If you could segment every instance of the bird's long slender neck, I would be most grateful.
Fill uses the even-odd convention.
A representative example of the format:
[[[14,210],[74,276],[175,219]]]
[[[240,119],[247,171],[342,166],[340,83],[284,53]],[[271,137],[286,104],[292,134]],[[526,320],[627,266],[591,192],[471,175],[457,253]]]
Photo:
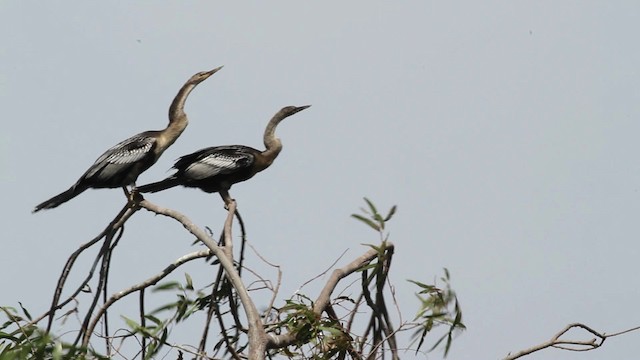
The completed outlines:
[[[278,155],[282,149],[282,144],[280,140],[275,136],[275,132],[277,125],[285,118],[276,114],[270,121],[267,125],[265,130],[263,139],[266,150],[262,152],[262,154],[268,162],[270,164]]]
[[[188,118],[184,110],[186,100],[193,89],[198,85],[200,81],[189,81],[183,85],[173,100],[169,110],[169,125],[163,130],[161,132],[157,142],[157,151],[163,151],[174,143],[186,128],[188,124]]]

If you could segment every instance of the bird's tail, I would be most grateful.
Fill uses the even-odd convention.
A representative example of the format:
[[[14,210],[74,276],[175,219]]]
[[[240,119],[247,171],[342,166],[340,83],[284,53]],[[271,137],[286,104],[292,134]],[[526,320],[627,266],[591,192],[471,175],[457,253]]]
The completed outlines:
[[[70,200],[78,195],[88,188],[85,186],[78,186],[78,184],[75,184],[67,190],[36,206],[32,212],[34,213],[39,211],[43,209],[51,209],[56,207]]]
[[[153,193],[171,188],[180,185],[180,181],[174,177],[169,177],[164,180],[144,185],[137,187],[137,191],[141,193]]]

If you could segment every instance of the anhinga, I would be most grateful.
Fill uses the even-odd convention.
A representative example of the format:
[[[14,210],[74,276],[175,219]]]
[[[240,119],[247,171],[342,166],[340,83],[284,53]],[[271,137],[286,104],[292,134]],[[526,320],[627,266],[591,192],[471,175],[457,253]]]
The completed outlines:
[[[164,130],[143,132],[127,139],[110,148],[98,158],[95,162],[80,178],[76,183],[67,190],[36,206],[33,212],[45,209],[54,208],[78,195],[89,188],[110,188],[123,187],[126,193],[126,186],[133,185],[140,174],[153,165],[167,148],[172,145],[185,129],[188,123],[188,119],[184,111],[184,104],[191,91],[200,83],[221,69],[221,66],[212,70],[195,74],[183,85],[175,97],[169,109],[169,124]]]
[[[247,146],[239,145],[218,146],[206,148],[184,156],[178,159],[173,167],[176,171],[173,175],[161,181],[141,186],[137,190],[142,193],[147,192],[155,192],[163,190],[179,185],[198,188],[208,193],[218,192],[227,205],[231,200],[228,191],[233,184],[247,180],[271,165],[282,149],[282,143],[275,135],[275,129],[280,122],[290,116],[309,107],[310,105],[298,107],[292,106],[284,107],[274,115],[266,127],[264,134],[264,144],[267,150],[261,151]]]

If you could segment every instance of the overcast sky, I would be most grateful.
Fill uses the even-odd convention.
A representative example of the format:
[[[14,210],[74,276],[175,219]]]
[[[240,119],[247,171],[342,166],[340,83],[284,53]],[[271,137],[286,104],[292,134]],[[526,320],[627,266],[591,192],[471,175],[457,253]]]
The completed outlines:
[[[498,2],[325,2],[314,4],[295,1],[235,3],[65,2],[4,1],[0,5],[0,97],[3,129],[0,133],[1,248],[0,304],[16,306],[19,300],[35,315],[46,311],[59,273],[70,252],[100,232],[126,201],[121,190],[91,190],[56,209],[31,214],[32,207],[71,186],[104,150],[135,133],[166,126],[168,105],[180,86],[195,72],[226,66],[195,89],[185,106],[191,123],[178,141],[137,182],[142,185],[165,177],[175,158],[207,146],[241,144],[261,148],[264,125],[277,110],[286,105],[314,105],[283,122],[277,132],[285,148],[272,167],[231,191],[248,226],[249,242],[268,260],[281,266],[284,275],[280,298],[288,298],[306,281],[322,272],[345,251],[341,266],[368,249],[361,244],[377,242],[376,234],[350,218],[367,195],[383,209],[397,203],[399,212],[390,224],[391,239],[397,246],[391,277],[407,319],[418,309],[413,287],[406,279],[429,282],[441,276],[443,266],[449,269],[469,328],[456,339],[449,357],[456,359],[494,359],[546,340],[569,322],[582,322],[609,333],[640,325],[638,271],[640,220],[640,164],[637,159],[640,128],[640,7],[637,2],[538,1]],[[176,223],[141,210],[127,224],[125,235],[114,256],[110,291],[117,291],[150,276],[181,255],[194,250],[191,237]],[[218,196],[193,189],[176,188],[146,197],[152,202],[181,211],[199,225],[219,230],[226,215]],[[547,350],[529,359],[636,359],[640,334],[634,333],[608,340],[602,349],[581,354]],[[212,270],[199,263],[186,270],[205,286]],[[275,273],[252,256],[250,265],[272,277]],[[325,278],[301,290],[313,298]],[[87,261],[79,262],[78,277]]]

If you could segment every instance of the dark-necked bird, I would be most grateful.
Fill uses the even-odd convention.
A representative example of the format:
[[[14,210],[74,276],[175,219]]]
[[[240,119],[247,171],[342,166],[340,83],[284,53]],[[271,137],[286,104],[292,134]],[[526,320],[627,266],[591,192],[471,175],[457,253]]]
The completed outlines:
[[[243,145],[233,145],[209,147],[184,156],[178,159],[174,165],[175,173],[169,177],[161,181],[141,186],[137,190],[142,193],[160,191],[179,185],[198,188],[207,193],[213,193],[218,192],[227,204],[232,200],[228,192],[233,184],[250,179],[257,173],[265,169],[271,165],[282,149],[282,143],[275,135],[275,129],[280,122],[290,116],[309,107],[310,105],[297,107],[293,106],[284,107],[274,115],[267,125],[264,134],[264,144],[266,149],[262,151]]]
[[[221,69],[223,67],[219,67],[210,71],[200,72],[192,76],[181,88],[171,104],[169,111],[169,124],[164,130],[143,132],[121,142],[109,149],[97,159],[93,165],[84,173],[76,183],[67,190],[36,206],[33,212],[45,209],[55,208],[61,204],[70,200],[89,188],[113,188],[122,187],[126,190],[126,186],[133,185],[140,174],[153,165],[167,148],[172,145],[185,129],[189,121],[184,111],[184,106],[186,99],[192,90],[200,83]]]

